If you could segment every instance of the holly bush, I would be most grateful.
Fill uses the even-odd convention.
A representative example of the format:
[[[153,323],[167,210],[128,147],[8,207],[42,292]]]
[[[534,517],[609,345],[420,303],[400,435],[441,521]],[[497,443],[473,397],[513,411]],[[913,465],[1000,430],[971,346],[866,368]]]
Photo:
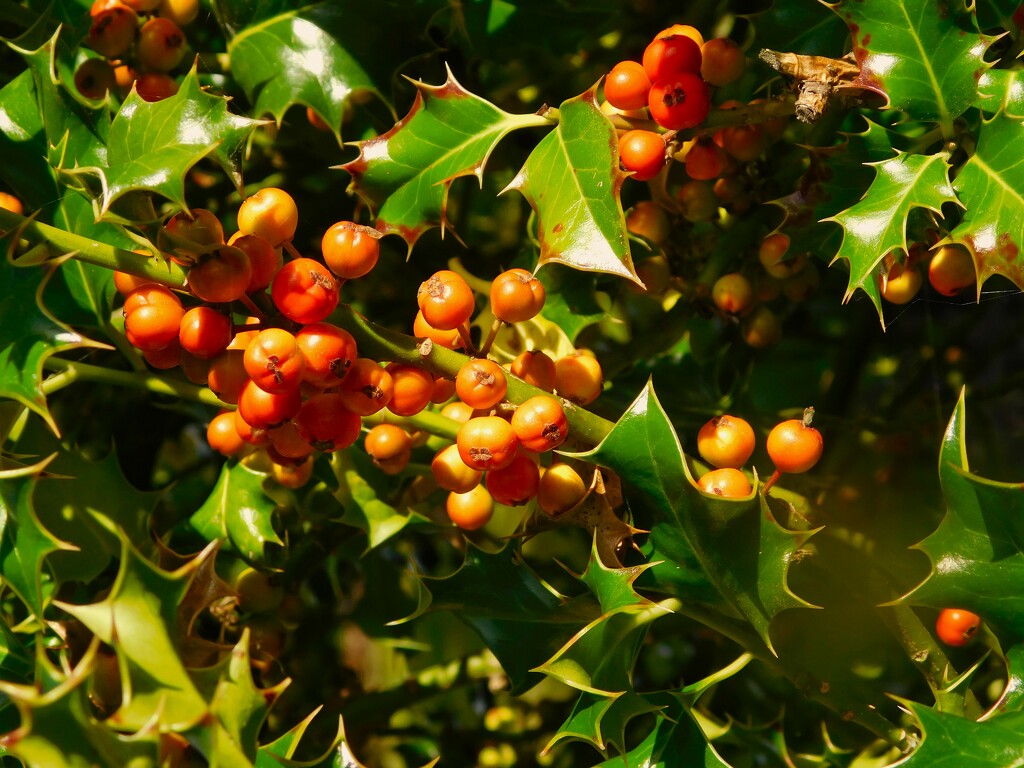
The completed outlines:
[[[1016,0],[694,0],[688,3],[600,0],[331,0],[0,0],[0,285],[0,762],[6,766],[827,766],[1010,766],[1024,761],[1024,534],[1021,529],[1020,244],[1024,223],[1023,11]]]

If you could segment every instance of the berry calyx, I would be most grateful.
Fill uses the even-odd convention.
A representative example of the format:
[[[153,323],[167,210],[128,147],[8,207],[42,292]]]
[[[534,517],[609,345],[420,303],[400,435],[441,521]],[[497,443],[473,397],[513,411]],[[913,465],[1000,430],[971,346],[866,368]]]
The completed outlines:
[[[648,106],[651,117],[661,126],[670,130],[683,130],[697,126],[705,120],[710,108],[710,93],[707,85],[698,75],[687,72],[683,72],[655,82],[649,93]]]

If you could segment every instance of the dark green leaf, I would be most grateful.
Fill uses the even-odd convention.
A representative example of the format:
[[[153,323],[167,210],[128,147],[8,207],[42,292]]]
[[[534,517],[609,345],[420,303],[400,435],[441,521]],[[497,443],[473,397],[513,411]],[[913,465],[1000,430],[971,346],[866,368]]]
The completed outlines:
[[[897,157],[874,164],[876,177],[860,202],[828,219],[842,225],[844,232],[843,242],[833,261],[843,259],[849,263],[850,275],[847,299],[859,288],[870,296],[881,316],[881,297],[879,265],[887,254],[896,249],[908,252],[906,225],[913,209],[922,208],[940,213],[943,203],[958,201],[948,178],[947,154],[921,155],[898,153]]]
[[[0,166],[0,176],[20,198],[28,210],[36,210],[58,198],[57,188],[47,158],[47,143],[42,120],[36,99],[36,91],[32,72],[27,70],[8,82],[0,92],[0,111],[5,117],[0,123],[0,154],[5,160]]]
[[[181,634],[178,622],[177,610],[198,567],[213,552],[209,548],[175,572],[164,571],[143,558],[124,538],[119,572],[108,596],[100,602],[84,605],[59,604],[61,608],[77,618],[104,642],[116,647],[124,688],[129,692],[125,702],[109,719],[110,723],[133,730],[158,723],[163,727],[181,730],[203,720],[206,714],[206,702],[185,668],[177,645]]]
[[[961,223],[950,233],[950,239],[967,245],[973,255],[978,276],[978,290],[991,275],[1003,275],[1024,288],[1020,250],[1024,228],[1024,159],[1019,150],[1024,137],[1024,122],[998,113],[992,120],[983,124],[979,132],[977,150],[964,165],[953,184],[954,189],[966,208]]]
[[[100,347],[104,346],[85,338],[51,315],[45,306],[41,296],[57,265],[55,261],[43,266],[36,265],[20,266],[13,264],[6,258],[0,258],[0,283],[4,285],[5,299],[0,305],[0,397],[19,401],[40,415],[55,432],[57,428],[50,414],[41,388],[44,361],[52,354],[80,347]],[[0,241],[0,246],[5,246],[5,238]]]
[[[583,691],[569,716],[545,748],[545,752],[549,751],[560,741],[575,740],[589,742],[604,753],[611,745],[621,752],[625,751],[625,729],[629,721],[634,717],[657,710],[659,706],[653,703],[646,697],[631,691],[610,697]]]
[[[903,768],[929,768],[940,765],[955,765],[959,768],[1005,768],[1019,764],[1024,757],[1024,715],[1018,713],[976,722],[934,710],[916,702],[902,701],[919,722],[923,732],[923,741],[907,758],[898,764]]]
[[[260,561],[265,558],[267,544],[283,545],[274,528],[272,517],[276,507],[275,502],[264,492],[263,485],[268,475],[253,470],[242,463],[224,464],[217,483],[204,504],[190,518],[191,525],[209,541],[221,541],[227,548],[235,551],[248,560]]]
[[[133,221],[118,214],[120,210],[140,211],[145,207],[139,199],[153,193],[163,196],[179,207],[186,208],[184,181],[187,172],[202,159],[208,156],[215,158],[238,186],[242,184],[238,161],[243,142],[259,122],[228,112],[228,99],[201,90],[195,66],[184,79],[177,94],[157,102],[147,102],[134,92],[126,99],[111,122],[103,165],[88,165],[72,153],[67,160],[74,158],[74,165],[66,161],[63,165],[64,175],[70,179],[95,178],[99,187],[95,202],[97,218],[112,221]]]
[[[1014,12],[1020,4],[1019,0],[975,0],[975,9],[980,28],[986,30],[1000,28],[1007,30],[1013,30],[1015,25],[1012,19]]]
[[[980,615],[1005,642],[1020,643],[1024,638],[1024,594],[1016,587],[1024,577],[1024,488],[1020,484],[995,482],[970,474],[964,437],[966,409],[963,393],[945,432],[939,462],[939,477],[948,509],[938,529],[917,546],[928,555],[933,565],[932,575],[903,599],[913,604],[944,608],[953,606],[970,610]]]
[[[791,592],[785,580],[791,559],[810,534],[782,529],[764,498],[758,494],[748,499],[709,498],[698,490],[685,460],[676,433],[649,383],[599,446],[582,457],[613,469],[636,498],[635,503],[651,510],[651,560],[663,560],[645,573],[645,585],[651,581],[685,602],[699,602],[729,615],[739,615],[748,621],[770,649],[769,625],[773,617],[785,609],[808,605]]]
[[[949,124],[978,100],[978,78],[989,65],[984,62],[984,55],[991,39],[979,33],[975,17],[962,0],[950,0],[944,3],[941,11],[932,0],[841,0],[830,7],[847,23],[853,38],[853,52],[861,71],[852,84],[884,95],[892,107],[905,111],[910,119],[938,121]]]
[[[352,177],[351,187],[375,209],[378,229],[385,233],[400,235],[411,248],[426,230],[436,226],[447,227],[446,208],[450,184],[459,177],[473,176],[481,180],[485,165],[495,146],[507,133],[518,128],[547,125],[547,121],[537,115],[512,115],[464,89],[449,71],[447,81],[438,87],[416,82],[417,95],[410,112],[387,133],[359,144],[360,157],[342,166]]]
[[[598,322],[607,315],[595,299],[595,279],[559,265],[552,265],[540,271],[537,275],[546,289],[546,300],[541,313],[543,317],[554,323],[563,330],[571,342],[575,343],[576,338],[583,329]]]
[[[525,49],[541,48],[545,52],[572,54],[601,34],[621,10],[621,4],[616,0],[514,0],[470,0],[453,7],[453,26],[461,27],[476,52],[483,53],[496,60],[506,57],[522,57]],[[545,30],[543,35],[536,34],[539,29]]]
[[[537,213],[541,265],[551,262],[566,264],[577,269],[615,274],[639,282],[632,264],[624,215],[619,197],[625,174],[619,169],[617,137],[613,125],[597,106],[594,88],[560,105],[558,127],[538,143],[522,168],[506,189],[518,189]]]
[[[822,4],[805,2],[801,0],[775,0],[771,8],[750,18],[755,30],[757,46],[774,50],[806,55],[817,55],[837,58],[842,55],[849,32],[845,25]]]

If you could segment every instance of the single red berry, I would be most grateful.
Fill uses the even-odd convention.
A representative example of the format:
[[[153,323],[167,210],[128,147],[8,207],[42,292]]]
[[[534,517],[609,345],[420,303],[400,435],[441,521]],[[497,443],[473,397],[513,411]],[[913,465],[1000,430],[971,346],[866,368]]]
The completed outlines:
[[[336,309],[339,299],[339,282],[326,267],[313,259],[299,258],[287,263],[278,271],[271,286],[271,295],[275,305],[288,319],[301,324],[316,323],[324,320]]]
[[[202,359],[210,359],[218,355],[226,349],[232,338],[233,330],[230,317],[207,306],[198,306],[188,310],[182,318],[179,330],[179,341],[183,349],[193,355]]]
[[[755,444],[755,433],[748,422],[735,416],[723,415],[711,419],[698,431],[697,442],[698,451],[703,459],[717,468],[740,468],[748,461],[754,450]]]
[[[298,211],[294,199],[281,188],[267,187],[260,190],[243,202],[238,213],[238,229],[244,234],[256,234],[268,240],[275,248],[294,237],[298,222]]]
[[[266,239],[256,235],[245,235],[237,233],[229,239],[228,244],[242,250],[249,258],[251,266],[251,278],[245,292],[250,293],[263,290],[270,286],[274,277],[283,264],[283,258],[280,249],[276,249]]]
[[[810,470],[819,460],[823,451],[823,439],[819,431],[810,425],[810,420],[813,415],[813,408],[807,408],[804,419],[795,419],[784,421],[772,429],[767,439],[767,450],[778,471],[782,473],[801,473]]]
[[[568,432],[567,420],[563,409],[555,398],[547,396],[536,396],[528,399],[517,407],[511,420],[511,424],[521,445],[529,451],[544,452],[556,448],[566,439]]]
[[[932,286],[936,291],[945,296],[953,296],[975,285],[977,280],[977,276],[973,259],[969,251],[961,245],[953,244],[941,246],[936,251],[929,264],[928,277]]]
[[[422,369],[412,365],[402,363],[392,362],[386,366],[385,370],[391,376],[393,389],[392,396],[387,405],[388,410],[396,415],[405,417],[412,416],[420,412],[430,403],[435,387],[433,375]]]
[[[137,79],[132,80],[138,96],[147,102],[157,102],[173,96],[179,91],[178,83],[171,77],[163,73],[152,72],[140,75]],[[126,74],[131,73],[126,68]],[[118,73],[115,69],[115,78]]]
[[[346,407],[340,393],[323,393],[311,397],[303,403],[294,419],[295,424],[303,438],[318,451],[331,452],[352,446],[358,438],[361,428],[361,418]]]
[[[490,289],[490,306],[495,317],[506,323],[526,322],[536,316],[543,307],[546,299],[546,292],[544,286],[533,273],[521,268],[514,268],[501,273],[492,281]]]
[[[358,225],[350,221],[342,221],[334,224],[325,233],[322,240],[322,252],[325,263],[335,275],[343,279],[355,279],[365,276],[374,268],[378,260],[380,250],[379,243],[380,233],[375,229]]]
[[[728,38],[717,38],[706,41],[701,47],[702,61],[700,73],[704,80],[714,86],[724,86],[735,81],[743,74],[746,64],[746,59],[742,49],[736,42]]]
[[[489,522],[493,514],[493,500],[483,484],[479,484],[466,493],[450,493],[446,502],[446,510],[451,521],[460,528],[464,530],[477,530]]]
[[[298,389],[305,371],[306,361],[294,335],[278,327],[261,330],[245,349],[243,359],[245,368],[254,383],[266,392],[280,393]]]
[[[962,609],[947,608],[941,611],[936,622],[936,634],[943,643],[952,647],[962,647],[971,642],[980,628],[981,620],[979,616],[969,611]]]
[[[451,270],[442,270],[437,272],[421,284],[417,293],[417,301],[425,319],[432,327],[444,331],[458,328],[469,320],[475,308],[475,299],[471,288],[461,276]]]
[[[244,295],[252,276],[252,268],[248,257],[242,250],[232,246],[223,245],[201,256],[189,270],[188,279],[189,288],[193,294],[204,301],[215,303],[234,301]]]
[[[164,349],[173,342],[176,343],[178,339],[178,332],[184,312],[181,306],[172,302],[163,302],[140,306],[126,315],[125,322],[125,332],[130,344],[145,352],[154,352]]]
[[[473,417],[459,428],[456,443],[462,460],[471,468],[486,471],[506,466],[515,458],[518,443],[514,430],[508,421],[496,416]]]
[[[250,380],[242,387],[238,397],[238,409],[242,419],[252,427],[258,429],[270,429],[280,425],[296,416],[302,403],[300,390],[296,388],[277,393],[267,392]]]
[[[358,358],[356,341],[348,331],[326,322],[304,325],[295,335],[296,342],[306,361],[304,380],[318,387],[327,388],[338,386],[346,379],[353,363]]]
[[[465,363],[459,371],[455,380],[455,390],[460,400],[476,410],[485,410],[492,408],[504,399],[507,391],[507,381],[503,368],[493,361],[488,359],[474,359]]]
[[[348,409],[362,416],[373,415],[388,405],[393,395],[394,385],[391,374],[375,361],[368,358],[358,358],[353,363],[350,371],[342,383],[339,393]]]
[[[642,64],[635,61],[626,60],[618,63],[614,66],[604,81],[604,92],[606,101],[617,109],[628,111],[646,108],[648,93],[652,84]]]
[[[554,361],[547,354],[540,350],[529,350],[522,353],[513,360],[510,367],[510,372],[527,383],[549,392],[554,391],[556,380],[556,370]]]
[[[75,71],[74,84],[81,94],[91,99],[103,99],[107,93],[115,89],[116,83],[113,67],[104,58],[89,58]]]
[[[664,139],[659,133],[643,130],[633,130],[625,133],[619,140],[619,148],[620,162],[625,170],[633,172],[632,179],[639,181],[646,181],[656,176],[666,163],[666,147]]]
[[[655,38],[647,47],[643,55],[643,67],[649,79],[653,83],[682,74],[700,76],[702,60],[701,47],[696,41],[685,35],[671,35]]]
[[[703,492],[728,498],[741,498],[749,496],[753,489],[748,479],[740,470],[733,468],[723,468],[714,470],[703,475],[698,481],[698,485]]]
[[[519,506],[525,504],[537,495],[540,478],[540,472],[537,464],[525,455],[517,454],[507,466],[486,472],[485,480],[486,488],[496,502],[509,506]]]
[[[656,82],[649,93],[648,107],[652,118],[661,126],[670,130],[683,130],[697,126],[705,120],[710,108],[710,94],[707,84],[697,75],[684,72]]]
[[[114,4],[92,15],[92,22],[86,43],[91,48],[108,59],[115,59],[125,53],[134,41],[138,31],[138,15],[131,9],[121,4]]]
[[[183,60],[186,49],[186,38],[179,26],[172,20],[161,17],[152,17],[140,29],[135,51],[137,59],[142,66],[152,71],[167,72],[175,68]]]

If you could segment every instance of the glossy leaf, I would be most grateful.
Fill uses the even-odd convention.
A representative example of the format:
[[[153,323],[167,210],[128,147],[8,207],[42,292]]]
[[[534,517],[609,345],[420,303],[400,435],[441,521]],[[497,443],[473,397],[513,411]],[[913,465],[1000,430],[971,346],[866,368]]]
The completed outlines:
[[[76,348],[105,346],[84,337],[56,318],[48,311],[42,298],[46,286],[57,266],[57,261],[44,266],[12,264],[7,258],[0,258],[0,283],[4,286],[6,299],[0,303],[0,397],[17,400],[41,416],[55,433],[57,428],[50,414],[41,388],[44,361],[51,355]],[[0,247],[6,247],[7,238],[1,238]]]
[[[949,168],[946,154],[920,155],[898,153],[896,157],[874,164],[876,177],[862,199],[851,207],[829,219],[841,225],[844,231],[843,241],[832,263],[842,258],[849,263],[850,273],[847,300],[859,288],[870,296],[881,316],[879,274],[878,266],[889,252],[897,249],[908,250],[906,225],[913,209],[922,208],[940,213],[943,203],[958,201],[948,178]]]
[[[147,102],[133,92],[124,102],[110,124],[104,165],[88,165],[75,155],[69,152],[62,166],[65,176],[92,183],[95,194],[94,207],[97,219],[132,222],[119,214],[121,210],[139,211],[145,207],[137,198],[155,193],[186,209],[184,179],[189,170],[202,159],[209,156],[217,161],[239,187],[242,183],[238,162],[242,144],[259,122],[228,112],[227,99],[200,89],[196,68],[192,68],[174,96],[153,103]]]
[[[879,93],[888,99],[890,105],[906,112],[910,119],[938,121],[948,123],[965,112],[978,98],[978,78],[989,65],[983,59],[991,39],[979,33],[975,17],[963,0],[949,0],[940,12],[932,0],[842,0],[830,6],[850,27],[853,40],[853,53],[861,72],[852,84]]]
[[[625,752],[625,730],[630,720],[637,716],[658,710],[659,706],[640,694],[633,692],[625,692],[611,697],[583,691],[575,704],[571,713],[545,748],[545,752],[550,751],[559,742],[576,740],[590,743],[604,753],[612,746],[620,752]]]
[[[98,643],[93,643],[86,654],[70,674],[63,676],[52,668],[44,671],[38,668],[49,663],[44,659],[37,660],[36,680],[40,683],[46,678],[51,678],[54,684],[42,691],[34,685],[16,685],[0,679],[0,691],[14,701],[21,715],[21,727],[4,736],[4,753],[16,756],[28,766],[68,766],[72,768],[107,765],[156,765],[158,761],[158,735],[154,732],[130,735],[116,733],[108,723],[95,719],[87,685],[91,673]]]
[[[638,745],[626,753],[600,763],[594,768],[627,768],[638,765],[654,768],[674,768],[678,766],[701,766],[705,768],[730,768],[706,738],[690,712],[677,696],[662,694],[666,710],[657,719],[656,725]]]
[[[552,262],[568,265],[577,269],[614,274],[639,282],[632,263],[624,214],[619,199],[620,191],[625,175],[619,168],[616,132],[607,117],[600,111],[595,98],[596,89],[592,89],[560,104],[558,127],[538,143],[522,168],[506,189],[518,189],[536,212],[541,265]]]
[[[939,477],[948,509],[938,529],[916,546],[928,555],[934,566],[931,575],[903,599],[912,604],[943,608],[953,606],[973,611],[982,617],[1005,642],[1020,643],[1024,638],[1024,596],[1016,586],[1024,576],[1024,487],[1017,483],[1001,483],[985,479],[971,473],[968,465],[965,440],[966,404],[962,393],[944,435],[939,461]]]
[[[586,328],[601,321],[607,315],[595,298],[595,279],[559,266],[551,266],[540,271],[537,275],[546,288],[546,300],[541,312],[544,318],[554,323],[563,330],[570,341],[574,343],[579,333]]]
[[[978,276],[978,291],[987,279],[994,275],[1002,275],[1024,287],[1024,275],[1020,251],[1024,229],[1024,160],[1018,150],[1024,140],[1024,123],[998,113],[992,120],[983,124],[979,132],[977,149],[960,171],[953,186],[966,208],[961,222],[950,234],[950,240],[965,244],[973,255]]]
[[[611,468],[621,477],[626,488],[637,495],[637,502],[651,510],[650,561],[659,561],[645,575],[644,584],[673,595],[686,602],[701,603],[729,615],[744,617],[770,649],[769,625],[773,617],[785,609],[808,606],[790,590],[786,582],[790,561],[810,533],[782,529],[764,498],[758,494],[746,499],[723,499],[706,496],[697,489],[676,434],[650,382],[595,450],[578,456]]]
[[[280,768],[280,766],[318,766],[327,762],[336,751],[338,744],[344,740],[343,724],[339,718],[338,731],[334,741],[319,760],[307,761],[297,761],[292,759],[310,724],[320,711],[319,707],[288,731],[269,743],[260,745],[254,764],[255,768]]]
[[[1002,768],[1020,763],[1023,754],[1021,746],[1024,741],[1024,714],[1016,713],[977,722],[937,711],[916,702],[904,701],[903,703],[919,722],[923,733],[923,741],[908,757],[898,763],[901,768],[927,768],[942,764],[953,765],[964,768]]]
[[[416,82],[417,95],[410,112],[388,132],[359,144],[360,157],[340,167],[352,176],[351,188],[373,208],[377,217],[376,227],[383,233],[400,235],[411,249],[419,237],[429,228],[440,226],[443,232],[449,225],[446,214],[449,186],[457,177],[474,176],[481,182],[486,163],[495,146],[509,132],[519,128],[547,125],[547,120],[537,115],[512,115],[464,89],[449,70],[446,82],[438,87]]]
[[[989,69],[981,77],[979,81],[979,93],[981,100],[980,108],[989,112],[1001,112],[1007,117],[1018,119],[1024,118],[1024,70],[1014,69]]]
[[[51,459],[45,459],[29,469],[31,473],[0,478],[0,575],[5,586],[13,592],[41,622],[50,590],[44,588],[42,575],[47,557],[69,546],[60,541],[41,524],[32,498],[40,475]]]
[[[47,159],[47,143],[40,111],[37,105],[36,89],[32,72],[28,69],[8,82],[0,91],[0,111],[5,116],[0,125],[0,153],[5,158],[0,167],[0,176],[24,203],[27,210],[36,210],[58,197],[57,188]]]
[[[1024,644],[1016,644],[1005,653],[1005,659],[1008,671],[1008,678],[1004,689],[998,700],[986,716],[998,714],[1024,711]]]
[[[190,522],[197,532],[210,541],[220,541],[227,549],[236,551],[247,560],[258,561],[265,559],[267,544],[283,545],[274,528],[273,519],[276,503],[263,491],[263,482],[267,479],[267,475],[251,469],[242,463],[226,463],[222,468],[218,481],[206,501],[190,518]]]
[[[370,91],[389,101],[395,62],[406,60],[406,43],[426,26],[427,14],[413,3],[379,2],[374,5],[372,24],[365,21],[366,5],[355,0],[334,0],[330,2],[290,2],[286,0],[214,0],[211,6],[229,37],[228,50],[232,72],[254,107],[254,115],[270,114],[279,122],[292,104],[310,105],[338,133],[347,104],[355,91]]]
[[[109,719],[110,723],[126,729],[137,730],[155,722],[164,727],[183,730],[200,722],[206,715],[206,702],[185,668],[179,656],[179,637],[182,630],[178,627],[177,609],[199,564],[212,553],[208,550],[175,572],[164,571],[146,560],[125,539],[118,574],[108,596],[102,601],[84,605],[58,604],[62,609],[77,618],[99,638],[117,649],[119,666],[127,695],[122,705]]]
[[[601,614],[591,600],[571,601],[557,593],[516,557],[512,545],[492,555],[469,545],[464,563],[456,572],[445,578],[421,578],[421,602],[413,617],[427,611],[452,611],[477,632],[497,658],[510,679],[513,692],[522,692],[541,680],[534,669],[549,659],[580,629]],[[493,599],[496,594],[502,595],[500,600]]]

